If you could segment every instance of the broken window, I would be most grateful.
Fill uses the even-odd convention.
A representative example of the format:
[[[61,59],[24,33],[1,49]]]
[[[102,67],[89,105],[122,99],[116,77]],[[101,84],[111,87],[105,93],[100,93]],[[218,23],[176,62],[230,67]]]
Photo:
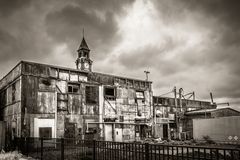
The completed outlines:
[[[104,90],[104,96],[106,99],[115,100],[116,97],[115,88],[111,87],[105,87]]]
[[[39,127],[39,137],[46,138],[52,138],[52,127]]]
[[[12,102],[15,102],[16,98],[15,93],[16,95],[16,83],[13,83],[12,86]]]
[[[86,86],[85,94],[86,98],[86,103],[89,104],[97,104],[98,102],[98,87],[96,86]]]
[[[79,93],[79,85],[77,84],[68,84],[68,93]]]

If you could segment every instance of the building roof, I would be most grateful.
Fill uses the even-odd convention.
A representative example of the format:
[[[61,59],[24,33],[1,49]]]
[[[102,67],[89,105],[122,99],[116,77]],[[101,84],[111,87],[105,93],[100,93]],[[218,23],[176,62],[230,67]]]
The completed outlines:
[[[126,77],[122,76],[118,76],[109,74],[105,74],[96,72],[89,72],[76,69],[65,67],[54,65],[39,63],[27,61],[20,61],[15,67],[2,78],[0,80],[0,89],[5,86],[6,83],[11,80],[7,77],[12,77],[11,75],[15,69],[21,65],[25,64],[36,65],[47,67],[53,68],[59,70],[64,70],[68,72],[66,73],[75,72],[76,72],[80,74],[84,74],[89,77],[103,77],[102,79],[106,79],[104,77],[108,77],[112,79],[123,79],[127,84],[127,81],[142,82],[149,84],[153,84],[151,83],[153,82],[139,79]],[[20,73],[21,75],[21,70]]]
[[[86,42],[84,36],[83,38],[80,45],[78,50],[83,49],[90,50]]]
[[[236,112],[239,112],[240,114],[240,112],[232,108],[228,107],[223,107],[225,108],[221,108],[209,109],[203,109],[191,111],[186,112],[185,115],[190,115],[201,114],[210,113],[215,111],[226,110],[232,110]]]

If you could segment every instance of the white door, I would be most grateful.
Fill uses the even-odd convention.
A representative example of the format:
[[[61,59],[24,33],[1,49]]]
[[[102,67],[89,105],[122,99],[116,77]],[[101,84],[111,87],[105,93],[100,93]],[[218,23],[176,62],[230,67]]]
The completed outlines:
[[[122,142],[123,133],[122,128],[115,128],[115,141],[120,142]]]
[[[112,124],[105,124],[105,140],[108,141],[113,141],[113,134],[112,136],[113,132]]]

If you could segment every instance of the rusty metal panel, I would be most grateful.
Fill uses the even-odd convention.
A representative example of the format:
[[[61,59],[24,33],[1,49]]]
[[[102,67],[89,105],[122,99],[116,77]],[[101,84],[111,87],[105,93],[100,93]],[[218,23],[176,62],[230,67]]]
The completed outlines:
[[[54,92],[40,92],[39,90],[38,94],[37,103],[37,112],[40,113],[54,113],[56,108],[56,97]]]
[[[64,130],[65,124],[64,123],[65,119],[65,115],[63,114],[58,114],[57,117],[57,138],[62,137],[64,137]]]
[[[77,94],[69,94],[68,97],[68,109],[69,113],[74,114],[81,114],[82,112],[82,96]]]
[[[53,78],[58,78],[58,70],[55,68],[49,67],[48,70],[49,72],[49,76]]]
[[[20,80],[19,80],[15,82],[15,86],[16,84],[15,89],[16,87],[15,94],[15,101],[20,101],[21,99],[21,85],[20,87],[21,83],[20,85]]]
[[[22,100],[23,108],[26,107],[29,113],[33,113],[38,111],[37,108],[37,96],[38,82],[38,78],[36,77],[23,75],[22,78],[22,95],[23,99]]]
[[[23,65],[23,74],[32,75],[44,77],[49,77],[49,66],[47,66],[43,64],[32,63],[28,62],[24,62]]]
[[[7,90],[7,105],[11,104],[12,102],[12,87],[8,87]]]
[[[0,150],[4,149],[5,145],[5,134],[6,126],[5,122],[1,121],[0,122]]]
[[[109,75],[107,75],[96,73],[91,73],[93,74],[89,74],[89,79],[95,82],[98,82],[102,84],[109,85],[114,85],[114,77]]]
[[[115,78],[114,81],[114,85],[118,86],[122,86],[126,85],[126,80],[122,78]]]
[[[55,91],[56,83],[57,82],[53,79],[47,78],[39,78],[38,86],[39,90],[44,91]]]
[[[57,96],[57,103],[58,111],[68,111],[68,94],[64,94],[58,93]]]

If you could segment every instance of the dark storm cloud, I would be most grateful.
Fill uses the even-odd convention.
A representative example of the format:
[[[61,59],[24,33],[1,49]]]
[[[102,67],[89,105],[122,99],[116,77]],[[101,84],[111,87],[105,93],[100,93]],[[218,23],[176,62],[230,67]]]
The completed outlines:
[[[239,45],[240,41],[240,34],[239,30],[240,24],[240,15],[239,17],[240,11],[240,1],[236,0],[228,0],[230,1],[222,0],[215,0],[211,1],[207,0],[203,0],[199,1],[195,0],[185,1],[187,0],[182,0],[182,2],[186,4],[191,11],[198,11],[206,15],[206,18],[213,18],[217,20],[219,25],[220,26],[216,26],[216,30],[221,31],[218,33],[221,33],[222,37],[222,44],[225,45]]]
[[[25,8],[23,7],[28,6],[31,1],[32,0],[0,0],[0,15],[4,16],[8,16],[14,13],[15,12],[16,12],[20,9]]]
[[[217,97],[229,97],[235,98],[240,97],[240,81],[239,83],[240,75],[240,68],[239,70],[240,56],[239,52],[240,46],[240,1],[234,0],[227,1],[225,0],[183,0],[179,1],[171,0],[164,0],[158,1],[154,1],[155,6],[159,13],[159,18],[163,21],[165,25],[170,25],[183,24],[190,21],[193,26],[204,31],[209,31],[208,35],[204,39],[204,40],[192,49],[188,49],[175,57],[172,60],[176,66],[175,70],[178,78],[182,75],[184,75],[181,83],[187,87],[192,86],[193,89],[195,84],[191,84],[196,79],[209,89],[215,92]],[[202,74],[194,74],[193,69],[195,72],[204,71]],[[156,85],[161,87],[162,82]],[[207,97],[208,95],[203,94],[202,97]],[[184,84],[185,80],[189,83]],[[185,65],[178,65],[181,63]],[[186,76],[190,74],[193,76]],[[205,81],[202,77],[205,77]],[[181,66],[180,69],[177,67]],[[201,30],[199,30],[200,34]]]
[[[82,36],[82,29],[85,28],[85,35],[91,50],[91,46],[94,46],[94,51],[98,52],[95,58],[100,58],[103,54],[106,55],[112,48],[121,38],[117,33],[118,29],[117,23],[115,19],[117,14],[122,14],[124,6],[130,5],[134,1],[108,1],[104,0],[100,1],[88,1],[84,0],[82,1],[78,1],[77,5],[67,5],[62,9],[55,12],[50,13],[46,18],[46,22],[48,35],[52,37],[55,41],[64,42],[68,42],[68,45],[75,51],[79,45],[78,43],[76,47],[76,42],[80,43]]]
[[[107,12],[112,12],[116,14],[121,14],[124,7],[131,5],[136,0],[110,0],[112,1],[106,0],[76,0],[76,4],[77,3],[81,6],[82,6],[88,10],[97,10]]]
[[[46,19],[47,31],[49,36],[53,37],[55,41],[62,42],[68,42],[71,47],[75,50],[77,49],[76,42],[80,43],[82,36],[82,29],[85,28],[85,34],[87,41],[91,46],[89,47],[94,46],[95,51],[100,48],[103,49],[108,49],[112,44],[113,39],[115,36],[117,31],[117,27],[112,14],[111,13],[107,13],[104,21],[97,17],[96,13],[88,13],[79,7],[73,6],[67,6],[60,11],[49,14]]]

